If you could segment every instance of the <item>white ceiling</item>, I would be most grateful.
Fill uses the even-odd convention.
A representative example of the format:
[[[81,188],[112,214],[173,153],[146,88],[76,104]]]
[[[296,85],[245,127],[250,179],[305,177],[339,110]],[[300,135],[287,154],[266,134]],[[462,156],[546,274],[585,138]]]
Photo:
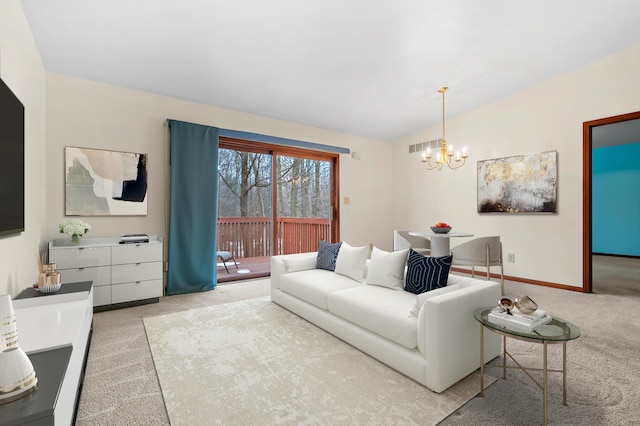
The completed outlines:
[[[640,2],[629,0],[440,0],[21,0],[46,70],[59,73],[381,140],[392,141],[441,122],[441,99],[436,89],[444,85],[451,87],[446,96],[446,116],[452,117],[632,45],[640,43]]]

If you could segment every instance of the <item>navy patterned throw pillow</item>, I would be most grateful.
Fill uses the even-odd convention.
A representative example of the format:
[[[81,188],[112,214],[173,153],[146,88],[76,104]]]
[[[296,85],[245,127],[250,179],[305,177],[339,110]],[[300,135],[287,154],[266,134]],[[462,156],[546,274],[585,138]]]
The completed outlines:
[[[438,288],[447,286],[448,277],[452,261],[452,256],[434,257],[426,257],[410,249],[408,260],[408,265],[405,282],[405,290],[412,293],[419,294]]]
[[[336,261],[342,242],[334,243],[329,243],[321,239],[318,251],[316,269],[324,269],[330,271],[335,271]]]

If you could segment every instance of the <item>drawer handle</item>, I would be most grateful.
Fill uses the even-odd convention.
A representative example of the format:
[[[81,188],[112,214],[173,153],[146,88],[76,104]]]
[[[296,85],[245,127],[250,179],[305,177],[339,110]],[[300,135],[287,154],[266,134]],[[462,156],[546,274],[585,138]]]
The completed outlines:
[[[142,282],[140,281],[136,281],[136,284],[140,284]]]
[[[77,269],[80,271],[82,271],[86,268],[82,267]]]
[[[78,247],[78,250],[83,250],[86,248],[84,247]]]
[[[137,262],[139,263],[136,263],[136,265],[141,265],[141,262]]]

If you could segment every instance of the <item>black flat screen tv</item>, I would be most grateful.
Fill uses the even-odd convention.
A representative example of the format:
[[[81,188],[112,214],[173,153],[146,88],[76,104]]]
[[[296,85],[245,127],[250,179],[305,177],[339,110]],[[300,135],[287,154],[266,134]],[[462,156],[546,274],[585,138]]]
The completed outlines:
[[[0,236],[4,236],[23,232],[25,227],[24,218],[24,106],[7,85],[0,78]]]

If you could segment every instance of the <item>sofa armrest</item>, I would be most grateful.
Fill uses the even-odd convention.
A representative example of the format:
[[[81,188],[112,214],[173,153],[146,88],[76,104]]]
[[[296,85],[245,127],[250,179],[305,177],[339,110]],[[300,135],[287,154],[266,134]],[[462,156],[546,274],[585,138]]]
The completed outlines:
[[[290,272],[315,269],[317,262],[317,252],[310,252],[304,253],[272,256],[270,263],[271,286],[272,290],[280,288],[280,277],[285,274]]]
[[[419,316],[419,320],[424,322],[417,327],[425,332],[425,354],[427,362],[427,387],[437,392],[441,392],[477,369],[480,365],[480,325],[473,315],[474,310],[481,307],[496,305],[501,293],[500,283],[490,281],[474,280],[475,282],[454,291],[431,298],[426,301]],[[500,338],[492,333],[485,333],[485,359],[492,359],[500,353]]]

